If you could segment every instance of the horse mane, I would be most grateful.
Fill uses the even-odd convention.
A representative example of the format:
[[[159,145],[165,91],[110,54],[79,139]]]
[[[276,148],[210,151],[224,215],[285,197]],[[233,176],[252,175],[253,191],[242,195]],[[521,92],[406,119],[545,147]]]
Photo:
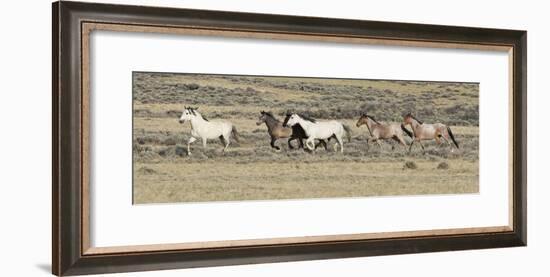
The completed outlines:
[[[277,120],[275,116],[274,116],[272,112],[268,111],[269,112],[262,111],[261,113],[271,117],[272,118],[276,120]]]
[[[382,124],[378,122],[373,116],[365,114],[366,117],[371,119],[372,120],[376,123],[381,125]]]
[[[422,125],[424,123],[422,121],[411,115],[411,117],[417,121],[418,123]]]
[[[198,108],[187,107],[186,109],[190,111],[194,116],[198,116],[197,115],[198,112],[196,111]],[[205,121],[209,121],[204,115],[199,113],[199,114]]]
[[[424,123],[422,121],[418,119],[414,116],[413,117],[412,113],[410,113],[406,114],[415,120],[420,124],[422,125]]]
[[[314,123],[318,122],[313,118],[307,115],[299,113],[293,113],[289,111],[287,111],[285,118],[283,121],[283,125],[287,123],[289,119],[292,114],[297,114],[301,118],[305,120],[309,121],[313,123]]]
[[[316,123],[316,120],[314,118],[310,117],[307,115],[297,113],[298,117],[299,116],[303,119],[309,121],[313,123]]]

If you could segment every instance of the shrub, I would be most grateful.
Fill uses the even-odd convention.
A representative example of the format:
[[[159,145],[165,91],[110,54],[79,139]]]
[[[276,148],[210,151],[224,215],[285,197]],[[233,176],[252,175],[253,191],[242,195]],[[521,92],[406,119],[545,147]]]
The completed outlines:
[[[142,167],[138,169],[138,172],[144,175],[150,175],[158,173],[154,170],[150,168],[144,167]]]
[[[187,149],[183,147],[179,146],[176,146],[175,149],[175,155],[182,157],[186,155],[187,155]]]
[[[403,169],[416,169],[418,168],[417,164],[413,161],[409,161],[405,162],[405,163],[403,167]]]

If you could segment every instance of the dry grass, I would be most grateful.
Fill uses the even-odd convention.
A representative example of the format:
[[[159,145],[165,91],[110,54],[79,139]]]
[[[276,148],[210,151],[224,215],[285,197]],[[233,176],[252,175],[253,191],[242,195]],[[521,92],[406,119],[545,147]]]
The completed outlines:
[[[437,170],[438,162],[416,160],[417,169],[403,170],[403,163],[393,162],[362,163],[348,162],[305,163],[295,162],[286,164],[274,162],[260,162],[253,165],[221,162],[201,163],[179,163],[135,164],[135,177],[141,181],[134,184],[135,203],[166,202],[192,202],[226,200],[298,199],[309,198],[350,197],[429,194],[472,193],[478,192],[477,162],[471,162],[455,160],[449,162],[449,170]]]

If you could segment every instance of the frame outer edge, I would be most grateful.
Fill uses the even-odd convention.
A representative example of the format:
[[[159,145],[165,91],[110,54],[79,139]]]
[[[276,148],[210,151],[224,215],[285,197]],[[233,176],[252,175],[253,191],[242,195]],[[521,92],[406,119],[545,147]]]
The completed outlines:
[[[518,136],[521,140],[516,147],[521,151],[514,153],[518,155],[514,160],[521,165],[516,167],[517,171],[515,174],[516,181],[514,194],[517,195],[515,202],[517,209],[515,216],[516,222],[515,230],[517,230],[518,238],[525,247],[527,244],[527,31],[523,31],[519,36],[517,45],[518,51],[516,66],[516,72],[522,72],[515,77],[515,87],[518,101],[516,113],[518,125],[514,131],[519,133]]]
[[[141,271],[150,270],[294,261],[444,251],[519,246],[525,245],[527,233],[526,218],[526,173],[527,167],[526,138],[527,134],[526,93],[526,44],[526,31],[504,30],[381,22],[371,22],[352,20],[312,18],[303,17],[186,10],[169,8],[126,6],[62,1],[52,4],[52,102],[52,176],[52,220],[52,274],[64,275]],[[327,28],[335,34],[364,35],[388,35],[392,37],[429,39],[432,34],[438,39],[451,41],[463,39],[467,42],[506,43],[517,48],[514,66],[514,71],[522,74],[514,74],[514,113],[514,133],[517,139],[514,143],[518,150],[514,154],[514,203],[517,208],[514,212],[514,231],[507,233],[494,233],[408,239],[395,239],[364,241],[351,241],[335,244],[279,245],[260,248],[248,247],[229,249],[190,251],[178,251],[159,253],[133,253],[99,256],[87,256],[82,254],[81,181],[82,176],[81,107],[81,45],[75,41],[80,41],[81,22],[85,20],[108,20],[120,14],[127,15],[121,23],[144,16],[143,22],[175,22],[176,25],[198,20],[199,27],[220,25],[227,28],[258,24],[258,31],[270,31],[315,32]],[[399,28],[400,32],[389,30]]]
[[[76,42],[80,35],[80,22],[82,15],[78,10],[74,10],[70,2],[57,2],[53,4],[54,9],[53,16],[57,18],[53,25],[57,29],[54,35],[57,45],[54,49],[57,60],[52,63],[57,71],[53,74],[57,77],[54,83],[55,87],[53,91],[55,103],[54,130],[54,152],[53,156],[54,162],[54,187],[53,207],[54,216],[53,220],[55,233],[53,250],[55,255],[52,259],[52,272],[58,276],[70,274],[69,270],[75,267],[79,260],[82,260],[81,245],[81,210],[82,206],[81,197],[81,185],[82,181],[81,154],[82,149],[81,140],[81,67],[81,44]]]
[[[55,1],[52,5],[52,89],[51,93],[52,97],[52,176],[52,239],[52,255],[51,259],[52,263],[52,274],[60,275],[61,269],[59,265],[60,259],[60,249],[59,245],[60,241],[59,236],[59,211],[58,207],[59,199],[58,190],[59,192],[58,163],[59,159],[58,154],[58,133],[59,107],[58,103],[59,83],[59,28],[59,3]]]

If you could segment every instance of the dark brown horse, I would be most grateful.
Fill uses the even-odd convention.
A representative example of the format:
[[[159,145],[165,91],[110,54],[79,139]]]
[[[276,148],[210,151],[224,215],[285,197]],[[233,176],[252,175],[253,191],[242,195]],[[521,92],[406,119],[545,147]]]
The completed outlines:
[[[418,142],[424,151],[424,147],[421,141],[424,140],[430,140],[434,139],[439,146],[441,142],[439,138],[443,138],[448,145],[451,146],[449,140],[450,138],[458,150],[459,146],[450,128],[442,123],[428,124],[424,123],[416,118],[410,113],[409,113],[404,116],[403,123],[405,125],[410,125],[412,129],[413,133],[413,140],[409,147],[409,153],[411,150],[414,142]]]
[[[274,115],[270,112],[261,111],[260,116],[256,125],[260,125],[265,123],[268,129],[268,133],[271,138],[271,147],[280,150],[280,147],[275,145],[276,141],[281,138],[289,138],[287,143],[290,149],[295,149],[290,142],[294,140],[298,140],[299,144],[299,148],[304,148],[303,139],[307,139],[305,132],[302,127],[298,125],[291,128],[287,127],[283,127],[282,122],[276,119]],[[326,141],[322,140],[316,145],[316,147],[320,144],[324,145],[325,149],[327,149]]]

